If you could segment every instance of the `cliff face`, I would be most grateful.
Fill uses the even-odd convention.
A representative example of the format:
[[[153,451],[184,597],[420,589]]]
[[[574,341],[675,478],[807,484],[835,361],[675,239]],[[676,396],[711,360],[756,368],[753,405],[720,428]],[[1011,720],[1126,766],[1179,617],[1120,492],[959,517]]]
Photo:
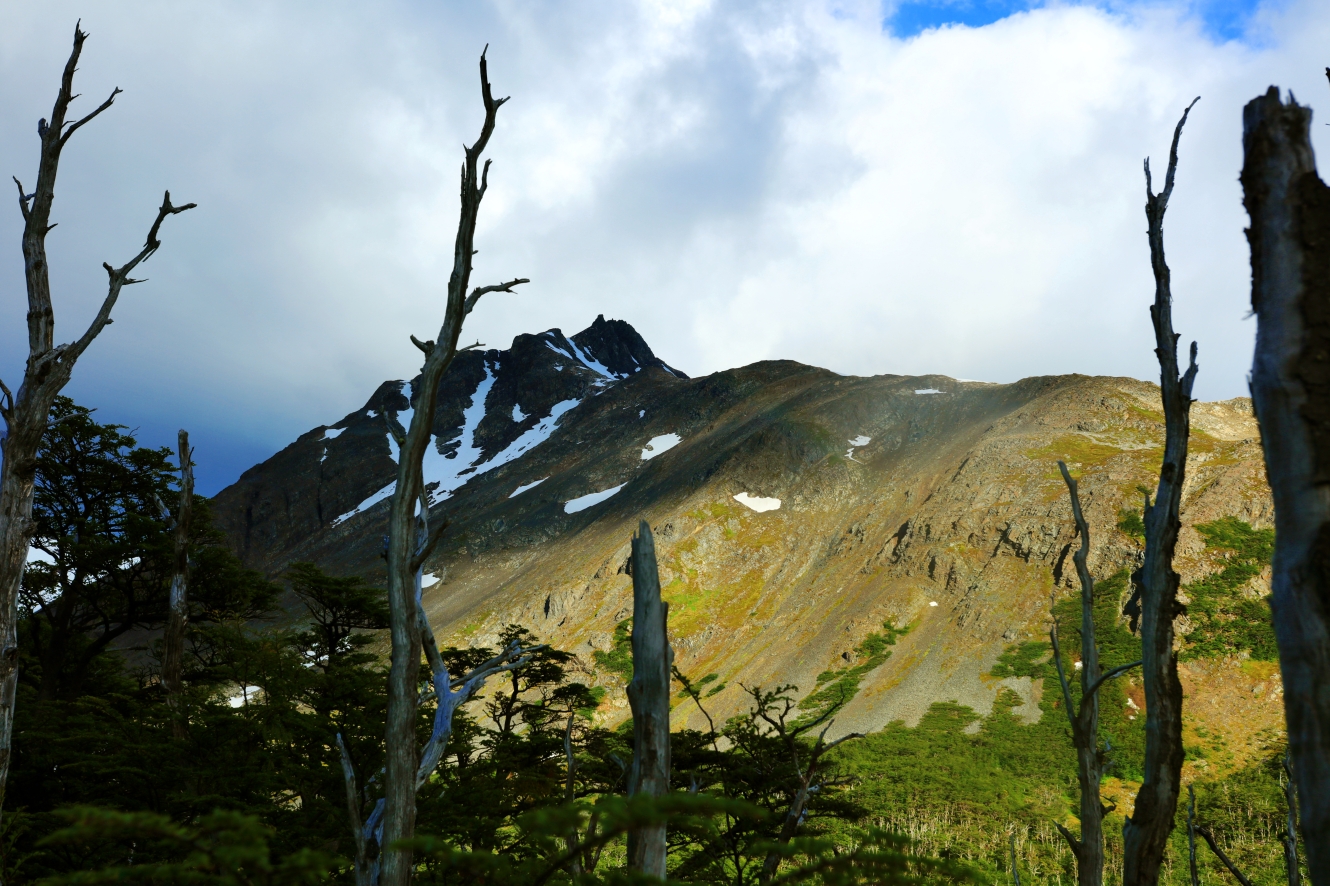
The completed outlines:
[[[1003,685],[1027,698],[1024,715],[1039,716],[1030,679],[985,676],[1006,645],[1045,636],[1050,594],[1072,591],[1074,527],[1055,460],[1063,458],[1078,476],[1092,532],[1091,568],[1102,577],[1134,562],[1140,546],[1117,524],[1141,506],[1141,488],[1153,488],[1164,436],[1156,386],[1129,379],[1062,376],[995,386],[935,376],[854,378],[789,362],[766,362],[693,380],[661,363],[627,323],[601,320],[569,340],[556,330],[515,340],[510,350],[460,354],[441,390],[426,475],[435,485],[436,513],[453,524],[430,564],[426,604],[441,642],[487,644],[506,623],[518,623],[580,656],[587,678],[611,689],[603,710],[611,718],[627,714],[618,677],[595,664],[632,608],[627,543],[639,518],[654,526],[677,666],[695,679],[712,674],[712,712],[724,716],[743,705],[741,684],[795,683],[808,693],[822,673],[861,664],[860,644],[886,622],[910,627],[884,663],[863,674],[857,694],[837,720],[837,730],[874,729],[898,718],[914,723],[933,701],[953,698],[986,713]],[[381,540],[395,461],[384,422],[408,419],[410,384],[386,381],[359,412],[307,434],[215,497],[215,512],[251,565],[275,573],[295,560],[313,560],[333,570],[382,577]],[[1263,528],[1273,522],[1255,422],[1246,399],[1195,405],[1179,567],[1186,582],[1216,568],[1194,525],[1231,515]]]

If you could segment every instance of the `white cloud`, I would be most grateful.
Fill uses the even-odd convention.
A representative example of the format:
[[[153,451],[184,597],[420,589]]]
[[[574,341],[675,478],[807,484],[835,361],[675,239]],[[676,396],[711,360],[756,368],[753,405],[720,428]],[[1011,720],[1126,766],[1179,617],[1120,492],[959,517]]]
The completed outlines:
[[[1194,95],[1203,95],[1183,138],[1181,171],[1166,227],[1181,334],[1200,340],[1201,397],[1243,394],[1252,333],[1238,173],[1241,105],[1275,82],[1324,107],[1323,48],[1330,40],[1330,9],[1309,0],[1261,10],[1253,40],[1218,45],[1168,3],[1046,7],[979,28],[941,28],[902,42],[882,30],[878,3],[529,5],[505,0],[445,8],[401,3],[304,5],[177,5],[143,1],[94,12],[78,82],[87,108],[118,84],[126,89],[114,108],[74,138],[63,162],[51,246],[59,337],[73,337],[105,291],[101,261],[120,262],[137,248],[163,187],[200,208],[166,223],[164,245],[77,371],[71,393],[162,444],[183,424],[199,442],[200,469],[214,488],[304,431],[356,409],[382,379],[410,377],[419,361],[406,336],[434,337],[451,259],[461,145],[474,139],[480,120],[475,58],[486,41],[497,94],[510,96],[491,147],[491,188],[482,211],[476,283],[522,275],[534,280],[519,296],[493,295],[471,316],[469,335],[501,348],[516,334],[557,325],[574,332],[600,313],[630,320],[665,359],[693,374],[778,356],[852,373],[938,373],[996,381],[1069,371],[1153,377],[1141,159],[1148,154],[1161,171],[1176,116]],[[0,10],[0,159],[27,183],[35,174],[36,118],[47,115],[79,8],[54,2]],[[13,294],[0,318],[0,378],[21,373],[23,341],[18,212],[0,213],[0,289]]]

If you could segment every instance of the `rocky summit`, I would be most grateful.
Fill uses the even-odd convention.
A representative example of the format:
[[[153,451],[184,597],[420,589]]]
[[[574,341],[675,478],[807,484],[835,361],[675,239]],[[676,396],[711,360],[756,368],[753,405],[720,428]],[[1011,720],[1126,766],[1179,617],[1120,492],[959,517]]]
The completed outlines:
[[[1071,375],[992,384],[934,376],[849,377],[788,361],[768,361],[692,379],[661,361],[628,322],[600,319],[570,338],[555,330],[516,338],[509,349],[459,353],[440,390],[425,474],[433,493],[433,515],[452,524],[427,568],[425,603],[441,643],[487,645],[511,622],[577,654],[585,680],[607,688],[601,710],[609,721],[626,716],[621,653],[631,610],[629,536],[643,518],[654,530],[677,667],[704,686],[714,715],[730,714],[744,705],[743,685],[797,684],[805,696],[840,685],[851,695],[834,731],[878,729],[894,719],[914,723],[935,701],[956,700],[986,714],[1004,686],[1026,700],[1017,715],[1038,718],[1039,681],[990,674],[1005,648],[1047,636],[1051,597],[1075,591],[1070,552],[1077,540],[1058,459],[1078,477],[1092,536],[1091,570],[1103,578],[1137,562],[1141,551],[1133,520],[1156,481],[1164,437],[1158,387],[1138,380]],[[382,543],[396,468],[390,421],[406,425],[415,403],[412,382],[387,381],[359,409],[331,425],[312,430],[214,497],[214,511],[249,565],[275,575],[297,560],[383,580]],[[1195,404],[1178,567],[1186,583],[1219,570],[1223,558],[1194,527],[1232,516],[1260,529],[1273,521],[1250,400]],[[1207,661],[1206,685],[1247,699],[1241,721],[1211,728],[1254,733],[1282,722],[1278,693],[1222,683]],[[1233,680],[1270,681],[1269,673],[1235,669]],[[1264,596],[1264,574],[1242,593]],[[694,707],[680,705],[679,722],[698,716]]]

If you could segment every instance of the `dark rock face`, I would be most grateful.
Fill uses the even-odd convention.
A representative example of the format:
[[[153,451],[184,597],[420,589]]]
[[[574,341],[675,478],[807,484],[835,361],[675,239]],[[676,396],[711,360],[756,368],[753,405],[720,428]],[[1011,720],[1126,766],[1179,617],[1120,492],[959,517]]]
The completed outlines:
[[[465,351],[457,356],[441,382],[432,429],[445,472],[464,444],[479,452],[478,458],[459,468],[481,468],[526,437],[534,447],[565,411],[646,370],[680,380],[688,377],[660,360],[631,325],[621,320],[606,320],[601,316],[587,329],[569,338],[556,328],[536,335],[519,335],[508,350]],[[361,408],[332,425],[310,431],[265,462],[245,472],[236,483],[218,493],[213,502],[219,524],[230,535],[248,565],[271,571],[281,570],[310,540],[342,525],[340,519],[392,483],[396,475],[395,448],[388,436],[388,421],[409,422],[417,381],[384,381]]]

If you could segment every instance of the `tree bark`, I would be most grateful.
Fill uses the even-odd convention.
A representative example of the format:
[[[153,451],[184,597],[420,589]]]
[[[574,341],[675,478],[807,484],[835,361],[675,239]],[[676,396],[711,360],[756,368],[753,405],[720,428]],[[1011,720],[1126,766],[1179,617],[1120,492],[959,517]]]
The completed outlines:
[[[164,635],[162,680],[174,707],[182,688],[183,652],[185,634],[188,622],[188,586],[190,569],[188,548],[191,528],[194,481],[192,467],[192,451],[189,444],[187,431],[181,429],[178,434],[178,455],[181,477],[180,499],[173,526],[174,558],[173,576],[170,590],[168,620]]]
[[[49,123],[44,118],[37,127],[42,144],[36,189],[28,195],[17,178],[20,210],[25,222],[22,240],[28,308],[29,350],[23,380],[15,395],[0,381],[0,415],[6,423],[7,435],[0,449],[0,807],[3,803],[12,750],[12,734],[18,675],[17,601],[31,537],[36,455],[48,422],[50,407],[71,376],[75,362],[111,320],[111,313],[123,287],[138,282],[128,275],[160,246],[157,236],[164,218],[196,205],[172,206],[168,191],[141,252],[119,269],[104,263],[109,278],[108,291],[96,316],[80,338],[67,344],[54,345],[54,318],[45,245],[61,151],[73,133],[111,105],[119,88],[98,107],[79,120],[67,124],[66,116],[73,97],[73,78],[86,34],[76,26],[72,52],[67,61]]]
[[[1281,101],[1277,86],[1244,107],[1244,163],[1241,178],[1251,225],[1248,231],[1252,269],[1252,307],[1257,319],[1257,337],[1250,382],[1275,509],[1275,542],[1271,578],[1274,625],[1279,648],[1289,743],[1300,803],[1300,820],[1311,880],[1330,884],[1330,680],[1330,191],[1318,176],[1309,136],[1311,109]]]
[[[670,682],[673,654],[668,642],[668,604],[662,602],[653,538],[647,521],[641,521],[638,533],[632,538],[632,573],[634,592],[634,619],[632,632],[633,678],[626,689],[633,716],[634,750],[628,785],[629,796],[641,794],[658,797],[668,794],[670,784]],[[666,873],[666,825],[662,823],[638,828],[628,834],[628,864],[630,869],[664,880]]]
[[[1298,853],[1297,802],[1296,789],[1289,754],[1287,749],[1282,763],[1286,778],[1284,785],[1287,817],[1283,845],[1288,886],[1301,886],[1301,878]]]
[[[389,515],[388,569],[391,648],[386,735],[385,802],[381,880],[384,886],[407,886],[412,873],[412,852],[392,845],[414,835],[416,811],[416,779],[419,762],[415,731],[422,643],[416,611],[415,574],[419,568],[415,510],[423,490],[422,465],[426,447],[432,444],[432,430],[440,381],[456,354],[463,321],[483,294],[496,291],[512,292],[512,286],[529,281],[520,279],[503,284],[479,287],[467,294],[472,268],[476,219],[487,185],[488,159],[482,168],[478,162],[493,131],[498,109],[507,99],[493,99],[482,52],[480,74],[485,117],[479,139],[466,150],[461,176],[461,211],[455,243],[453,269],[449,280],[445,317],[436,341],[414,342],[426,355],[419,381],[411,424],[399,449],[398,475]]]
[[[1183,610],[1176,600],[1180,579],[1172,565],[1180,527],[1180,509],[1188,447],[1191,392],[1197,370],[1195,342],[1185,374],[1179,374],[1177,338],[1172,325],[1170,272],[1165,259],[1162,224],[1175,179],[1178,143],[1193,101],[1179,120],[1172,141],[1164,189],[1157,195],[1153,193],[1148,158],[1145,163],[1149,241],[1156,296],[1151,312],[1161,373],[1161,394],[1166,426],[1164,455],[1154,504],[1147,500],[1144,517],[1146,536],[1144,563],[1138,574],[1141,611],[1142,667],[1146,706],[1144,779],[1136,797],[1133,813],[1124,825],[1124,886],[1155,886],[1176,813],[1184,754],[1182,740],[1182,692],[1174,649],[1174,620]]]

